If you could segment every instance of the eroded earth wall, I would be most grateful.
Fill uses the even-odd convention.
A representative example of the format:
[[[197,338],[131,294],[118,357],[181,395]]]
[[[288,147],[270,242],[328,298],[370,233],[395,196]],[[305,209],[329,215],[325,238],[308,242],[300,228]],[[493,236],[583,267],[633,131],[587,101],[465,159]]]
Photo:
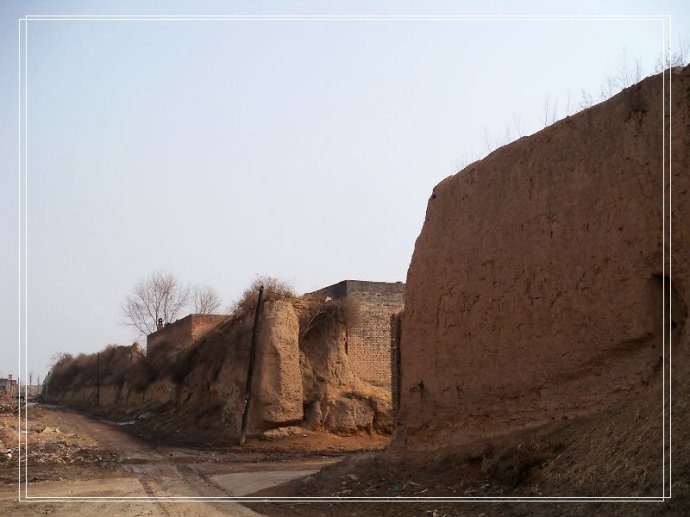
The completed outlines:
[[[144,355],[139,345],[107,347],[102,353],[63,358],[52,369],[43,392],[43,400],[81,407],[115,420],[134,421],[148,432],[168,439],[201,443],[234,441],[239,435],[244,403],[254,313],[253,309],[247,313],[227,318],[187,348],[158,346],[156,353]],[[350,367],[346,350],[346,330],[338,303],[293,298],[286,300],[265,300],[258,338],[248,430],[251,436],[282,426],[301,425],[308,429],[347,433],[364,431],[390,433],[392,428],[390,390],[367,383],[357,376]]]
[[[690,68],[672,71],[672,126],[666,118],[666,136],[672,135],[673,277],[662,261],[662,239],[668,244],[668,218],[663,225],[663,172],[670,166],[663,158],[662,122],[663,90],[661,75],[651,77],[600,104],[499,149],[436,186],[429,201],[425,223],[416,244],[408,274],[401,342],[401,405],[396,443],[410,449],[436,449],[609,408],[643,390],[657,390],[659,405],[647,407],[650,418],[662,418],[662,290],[665,283],[674,301],[672,332],[674,350],[688,352],[688,332],[683,330],[690,299],[688,236],[690,229],[688,150]]]

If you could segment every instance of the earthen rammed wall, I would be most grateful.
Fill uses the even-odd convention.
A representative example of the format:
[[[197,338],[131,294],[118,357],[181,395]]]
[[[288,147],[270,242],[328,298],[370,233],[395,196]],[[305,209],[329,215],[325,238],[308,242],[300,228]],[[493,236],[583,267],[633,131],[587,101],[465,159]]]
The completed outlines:
[[[236,440],[239,436],[244,404],[254,317],[254,309],[227,319],[194,343],[191,354],[165,354],[166,342],[158,343],[160,353],[144,354],[137,343],[130,346],[111,346],[99,353],[66,358],[54,366],[44,385],[43,397],[45,401],[72,405],[104,415],[110,419],[137,420],[150,431],[176,440],[180,429],[194,430],[185,439],[199,443]],[[309,429],[349,433],[360,431],[390,433],[392,426],[389,390],[362,382],[351,370],[345,350],[344,323],[335,315],[321,320],[318,331],[305,332],[306,314],[312,314],[324,300],[265,300],[256,345],[256,358],[249,410],[248,433],[254,435],[284,425],[302,425]]]
[[[644,408],[650,421],[662,422],[662,385],[664,288],[673,301],[672,321],[668,321],[676,357],[690,345],[684,326],[690,301],[690,254],[688,248],[690,226],[688,132],[690,125],[690,67],[672,71],[672,127],[661,112],[666,100],[661,75],[650,77],[608,100],[498,150],[437,185],[429,199],[426,218],[409,267],[401,336],[401,403],[397,444],[409,449],[437,449],[615,407],[644,390],[653,390],[660,404]],[[664,173],[669,171],[662,136],[665,121],[665,135],[672,138],[672,219],[663,213]],[[663,263],[662,245],[673,223],[673,277],[669,279],[669,265]]]

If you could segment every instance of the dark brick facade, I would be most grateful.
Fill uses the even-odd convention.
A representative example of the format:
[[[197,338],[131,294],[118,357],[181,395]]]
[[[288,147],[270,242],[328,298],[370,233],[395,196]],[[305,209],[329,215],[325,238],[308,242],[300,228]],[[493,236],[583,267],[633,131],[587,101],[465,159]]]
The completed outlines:
[[[357,302],[358,307],[357,316],[347,327],[347,354],[352,369],[362,379],[377,386],[391,387],[391,316],[403,309],[405,284],[401,282],[392,283],[346,280],[311,293],[317,295],[330,297],[334,299],[351,299]]]

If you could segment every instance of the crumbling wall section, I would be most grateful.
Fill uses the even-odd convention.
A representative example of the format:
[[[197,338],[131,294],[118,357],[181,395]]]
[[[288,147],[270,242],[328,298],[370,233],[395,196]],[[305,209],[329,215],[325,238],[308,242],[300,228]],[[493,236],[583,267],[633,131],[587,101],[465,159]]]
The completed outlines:
[[[379,387],[391,388],[392,380],[391,374],[390,323],[391,315],[402,310],[404,303],[403,297],[405,286],[402,282],[393,283],[346,280],[310,294],[341,300],[348,300],[357,305],[356,316],[346,323],[346,348],[349,364],[355,374],[364,381]]]
[[[292,422],[300,422],[303,418],[303,391],[302,374],[300,369],[299,330],[299,320],[292,303],[284,301],[266,302],[264,307],[262,324],[257,346],[256,369],[253,390],[257,397],[253,408],[253,419],[272,424],[288,424]]]
[[[76,406],[115,418],[137,419],[138,424],[153,434],[166,436],[173,440],[196,442],[232,442],[238,438],[243,410],[254,316],[253,310],[228,319],[208,332],[191,347],[176,352],[143,354],[138,346],[113,348],[108,350],[107,371],[102,369],[99,390],[95,354],[71,358],[55,366],[44,393],[45,400]],[[350,368],[345,350],[345,327],[339,305],[312,300],[285,299],[265,301],[258,336],[253,388],[249,411],[248,435],[255,435],[279,426],[299,424],[309,428],[344,433],[366,431],[391,432],[390,393],[360,380]]]

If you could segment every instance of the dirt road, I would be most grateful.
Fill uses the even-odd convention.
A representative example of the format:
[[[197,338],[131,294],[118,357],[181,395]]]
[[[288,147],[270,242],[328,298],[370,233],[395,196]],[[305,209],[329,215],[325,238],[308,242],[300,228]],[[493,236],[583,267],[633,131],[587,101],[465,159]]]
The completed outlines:
[[[30,452],[23,497],[28,501],[17,502],[17,483],[0,485],[0,515],[42,515],[48,513],[61,513],[67,515],[97,515],[103,513],[122,515],[227,515],[246,516],[261,515],[227,498],[247,495],[268,487],[317,472],[323,466],[339,460],[334,456],[277,453],[273,451],[245,451],[234,449],[218,450],[152,445],[129,433],[121,426],[61,408],[42,407],[28,412],[34,422],[26,434],[46,435],[46,431],[66,437],[74,437],[93,447],[92,454],[118,459],[81,466],[39,463]],[[29,440],[29,447],[38,447],[37,442]]]

